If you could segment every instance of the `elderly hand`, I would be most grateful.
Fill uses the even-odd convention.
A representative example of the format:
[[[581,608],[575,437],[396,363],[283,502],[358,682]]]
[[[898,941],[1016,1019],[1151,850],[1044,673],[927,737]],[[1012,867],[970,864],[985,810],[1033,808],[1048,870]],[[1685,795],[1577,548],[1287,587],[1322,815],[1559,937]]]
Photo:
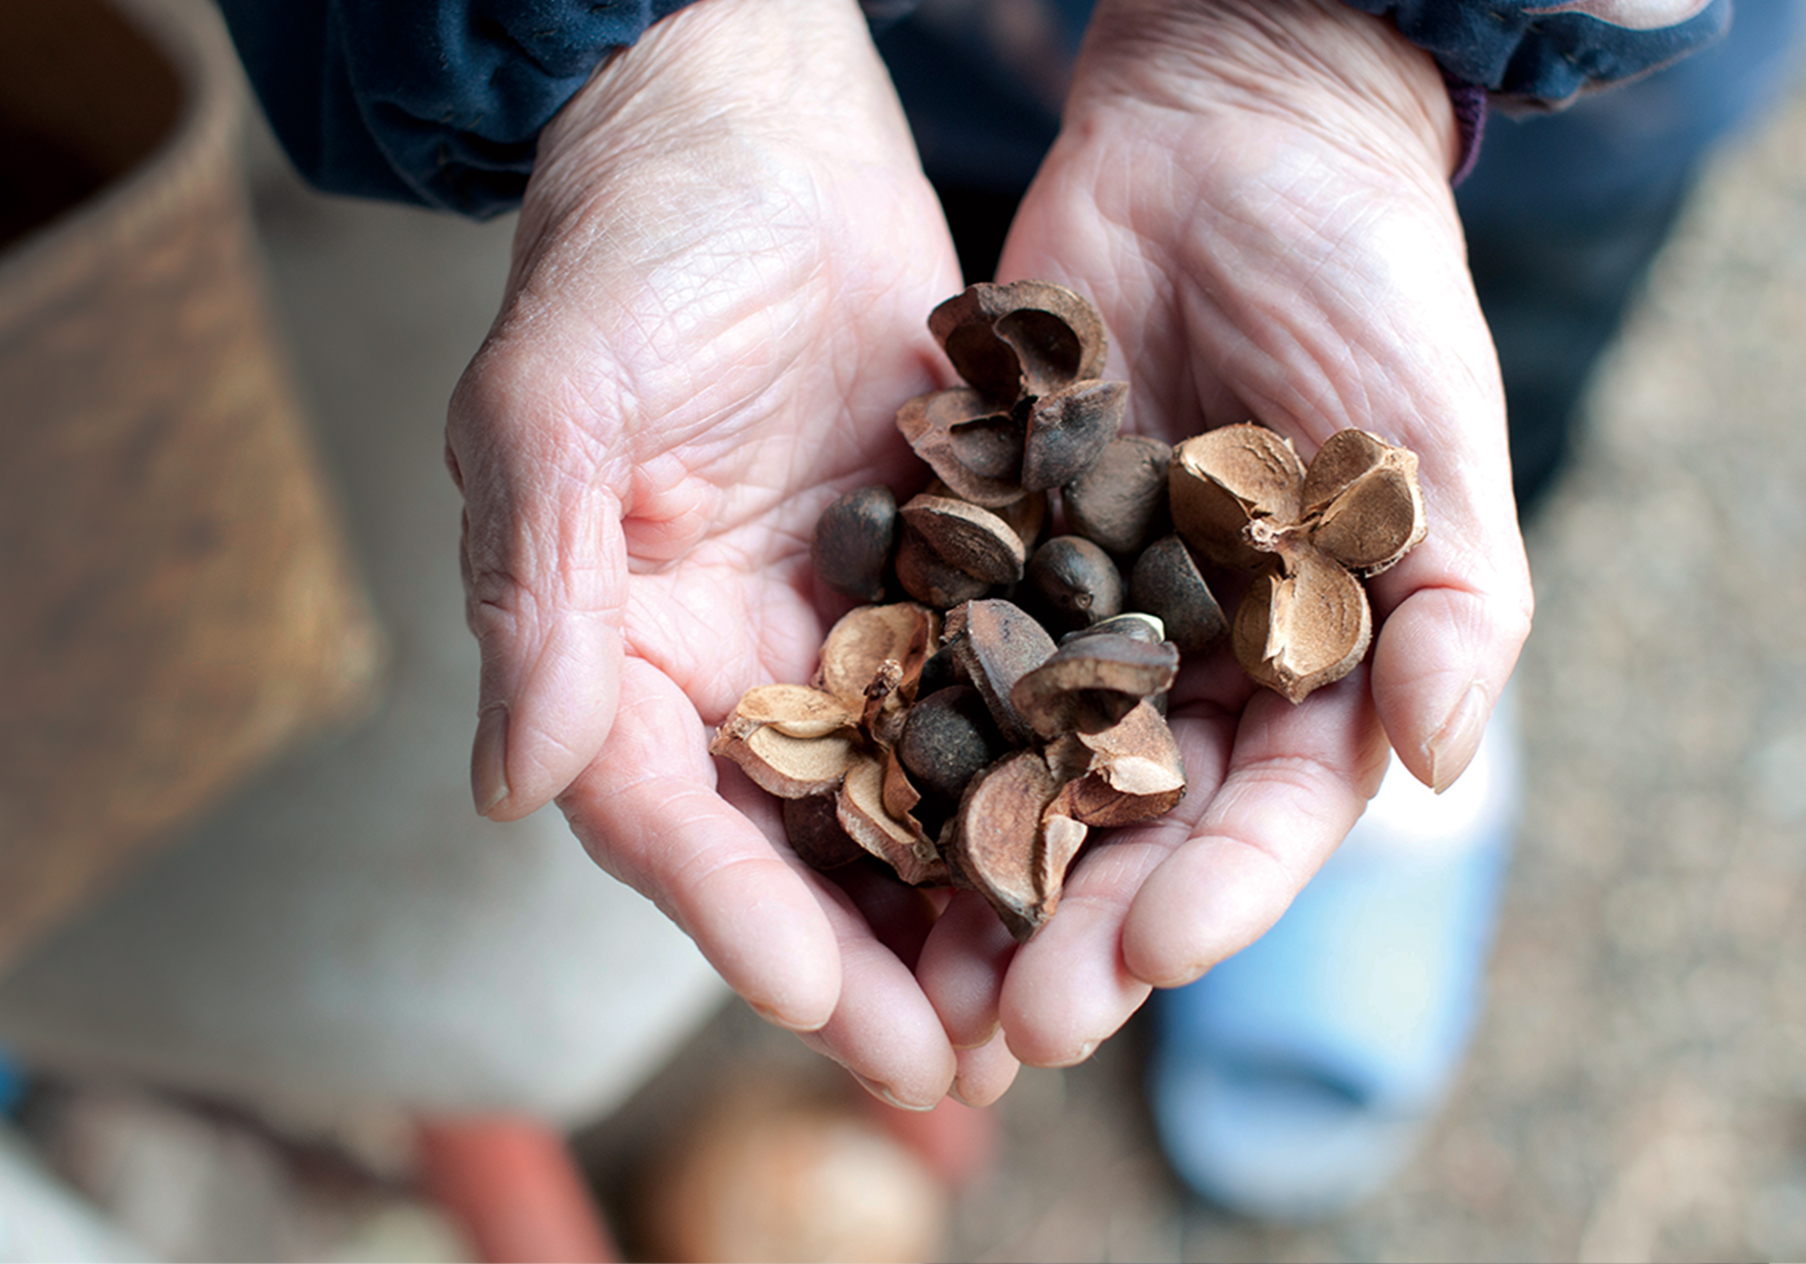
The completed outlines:
[[[1103,0],[1086,38],[1059,139],[1024,202],[1007,243],[998,279],[1050,278],[1094,297],[1113,336],[1111,374],[1132,382],[1129,429],[1174,441],[1212,426],[1254,418],[1291,437],[1306,460],[1332,431],[1358,426],[1417,451],[1431,533],[1406,560],[1371,584],[1381,630],[1370,665],[1296,706],[1226,670],[1188,667],[1172,697],[1171,716],[1187,760],[1191,790],[1172,816],[1087,850],[1068,880],[1059,913],[1017,952],[970,897],[958,897],[925,945],[919,972],[957,1044],[979,1041],[999,1025],[1015,1055],[1037,1065],[1075,1063],[1120,1026],[1155,986],[1183,985],[1264,933],[1344,836],[1377,786],[1389,743],[1416,777],[1441,790],[1465,768],[1528,632],[1532,594],[1514,512],[1497,363],[1466,272],[1463,241],[1448,183],[1457,143],[1446,89],[1433,62],[1389,27],[1334,0]]]

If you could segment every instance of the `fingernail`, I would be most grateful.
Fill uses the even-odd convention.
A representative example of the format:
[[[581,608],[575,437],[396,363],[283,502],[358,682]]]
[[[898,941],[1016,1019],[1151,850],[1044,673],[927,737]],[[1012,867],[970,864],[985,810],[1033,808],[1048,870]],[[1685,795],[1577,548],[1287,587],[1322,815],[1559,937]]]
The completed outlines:
[[[1076,1066],[1088,1060],[1095,1052],[1100,1042],[1094,1040],[1082,1043],[1069,1058],[1063,1059],[1055,1065],[1062,1067]]]
[[[814,1029],[799,1025],[783,1016],[777,1009],[761,1002],[750,1001],[746,1002],[760,1018],[777,1027],[802,1035],[809,1035]]]
[[[1445,723],[1427,745],[1431,776],[1429,785],[1439,795],[1452,786],[1473,759],[1479,745],[1492,709],[1492,702],[1483,684],[1475,681],[1453,709]]]
[[[870,1093],[894,1108],[915,1113],[923,1113],[932,1109],[932,1105],[915,1105],[904,1102],[887,1086],[849,1069],[849,1073]]]
[[[509,796],[505,765],[508,712],[506,706],[498,705],[485,710],[480,717],[473,746],[471,770],[473,797],[478,815],[487,816]]]

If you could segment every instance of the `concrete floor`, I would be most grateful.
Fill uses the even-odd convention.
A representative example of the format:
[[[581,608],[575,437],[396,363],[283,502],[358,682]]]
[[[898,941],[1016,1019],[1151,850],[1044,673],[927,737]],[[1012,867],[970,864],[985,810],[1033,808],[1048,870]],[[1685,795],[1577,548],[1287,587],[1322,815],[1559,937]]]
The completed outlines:
[[[1486,1018],[1461,1089],[1416,1162],[1392,1191],[1343,1220],[1308,1230],[1277,1230],[1224,1219],[1186,1200],[1153,1152],[1137,1089],[1138,1035],[1133,1027],[1078,1070],[1027,1072],[1000,1108],[1007,1146],[1001,1166],[960,1202],[948,1258],[972,1260],[1801,1258],[1806,1255],[1806,550],[1806,425],[1806,105],[1726,157],[1698,198],[1597,391],[1589,442],[1532,540],[1540,617],[1520,673],[1529,753],[1525,832],[1511,881]],[[385,392],[385,408],[437,409],[489,317],[504,265],[507,230],[419,218],[406,231],[377,233],[361,295],[323,297],[293,265],[351,219],[408,216],[388,208],[313,207],[286,197],[265,200],[265,229],[307,376],[322,400],[365,389]],[[595,1152],[618,1156],[646,1138],[657,1094],[681,1094],[721,1066],[791,1042],[731,1007],[636,1101],[589,1136]],[[332,323],[347,305],[398,314],[382,355]]]

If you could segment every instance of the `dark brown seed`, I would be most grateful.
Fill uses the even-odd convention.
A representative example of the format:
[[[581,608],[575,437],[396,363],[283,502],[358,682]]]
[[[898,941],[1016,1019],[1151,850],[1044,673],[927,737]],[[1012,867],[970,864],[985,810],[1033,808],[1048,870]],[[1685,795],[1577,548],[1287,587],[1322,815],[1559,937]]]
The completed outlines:
[[[1135,554],[1166,527],[1168,498],[1167,490],[1172,451],[1170,444],[1143,436],[1119,436],[1106,445],[1095,461],[1062,489],[1062,500],[1070,529],[1117,555]]]
[[[1023,443],[1019,480],[1026,490],[1037,491],[1063,486],[1082,474],[1117,434],[1126,409],[1128,386],[1124,382],[1081,381],[1039,398],[1032,407]]]
[[[842,827],[839,820],[837,794],[830,793],[783,801],[783,821],[788,841],[798,857],[815,869],[828,870],[852,863],[868,854]]]
[[[1009,750],[982,696],[970,685],[958,685],[921,698],[911,709],[896,751],[905,768],[922,791],[957,800],[972,777]]]
[[[884,597],[886,572],[895,539],[897,508],[894,496],[887,486],[875,485],[850,491],[829,505],[818,518],[812,542],[812,559],[817,574],[830,588],[861,601],[878,602]]]
[[[1027,579],[1056,632],[1085,627],[1121,613],[1123,608],[1124,584],[1115,564],[1099,546],[1079,536],[1055,536],[1038,547],[1025,569]]]
[[[1184,653],[1208,653],[1228,636],[1228,620],[1184,542],[1176,535],[1169,535],[1149,546],[1136,561],[1129,578],[1129,607],[1153,614],[1162,621],[1167,637]]]

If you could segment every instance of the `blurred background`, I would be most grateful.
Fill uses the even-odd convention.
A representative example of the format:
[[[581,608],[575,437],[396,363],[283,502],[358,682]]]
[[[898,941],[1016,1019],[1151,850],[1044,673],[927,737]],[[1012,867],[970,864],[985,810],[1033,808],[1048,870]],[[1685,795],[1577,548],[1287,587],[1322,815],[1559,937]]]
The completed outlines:
[[[1718,158],[1592,391],[1582,451],[1529,542],[1540,606],[1520,675],[1529,792],[1481,1029],[1456,1097],[1397,1186],[1341,1220],[1307,1228],[1273,1228],[1225,1217],[1188,1199],[1158,1158],[1139,1089],[1143,1034],[1134,1023],[1081,1068],[1026,1071],[987,1122],[957,1121],[926,1143],[893,1119],[877,1126],[942,1182],[888,1184],[932,1245],[909,1248],[945,1260],[1481,1259],[1642,1260],[1806,1257],[1806,416],[1806,101],[1796,101]],[[506,1255],[411,1193],[417,1175],[404,1121],[378,1112],[308,1127],[82,1071],[76,1066],[20,1066],[6,1093],[19,1139],[134,1236],[122,1251],[182,1258],[499,1258]],[[444,401],[492,315],[505,277],[511,220],[478,226],[406,209],[318,197],[299,185],[253,118],[245,148],[257,245],[269,268],[278,322],[334,488],[348,485],[373,443],[445,484],[422,519],[395,528],[429,533],[446,576],[456,577],[457,498],[437,466]],[[670,1022],[669,1054],[628,1076],[609,1111],[569,1132],[587,1186],[605,1209],[615,1251],[641,1258],[672,1249],[652,1220],[667,1206],[650,1186],[687,1124],[747,1071],[869,1122],[879,1115],[839,1101],[840,1074],[720,995],[709,992]]]

